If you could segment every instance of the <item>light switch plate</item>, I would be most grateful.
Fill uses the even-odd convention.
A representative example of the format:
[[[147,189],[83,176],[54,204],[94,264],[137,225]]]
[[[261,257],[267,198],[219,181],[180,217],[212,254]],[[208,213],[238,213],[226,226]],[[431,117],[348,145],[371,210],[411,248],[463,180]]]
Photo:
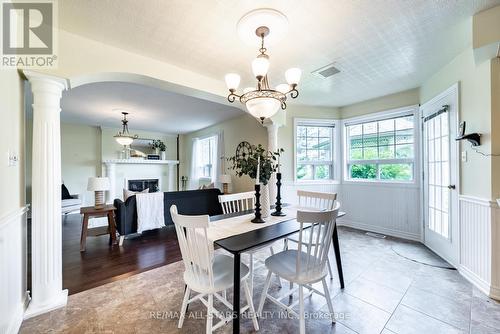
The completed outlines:
[[[9,167],[16,166],[19,160],[17,153],[9,151],[8,154],[8,165]]]
[[[467,162],[467,151],[465,150],[461,152],[461,158],[462,162]]]

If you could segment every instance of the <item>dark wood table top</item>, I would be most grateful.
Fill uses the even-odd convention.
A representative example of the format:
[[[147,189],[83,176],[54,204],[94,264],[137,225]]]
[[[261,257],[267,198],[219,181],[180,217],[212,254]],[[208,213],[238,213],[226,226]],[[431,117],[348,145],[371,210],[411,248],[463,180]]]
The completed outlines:
[[[300,223],[297,222],[295,218],[291,217],[291,218],[282,222],[267,226],[254,230],[235,235],[214,241],[214,244],[226,250],[231,253],[239,253],[247,251],[253,248],[273,242],[291,235],[300,231]],[[212,221],[216,221],[224,219],[248,214],[253,212],[253,210],[248,210],[246,211],[223,215],[213,216],[209,219]],[[339,212],[338,217],[344,216],[346,212]]]
[[[113,204],[109,204],[102,207],[96,208],[93,206],[83,207],[80,209],[80,213],[83,214],[104,214],[108,212],[116,209]]]

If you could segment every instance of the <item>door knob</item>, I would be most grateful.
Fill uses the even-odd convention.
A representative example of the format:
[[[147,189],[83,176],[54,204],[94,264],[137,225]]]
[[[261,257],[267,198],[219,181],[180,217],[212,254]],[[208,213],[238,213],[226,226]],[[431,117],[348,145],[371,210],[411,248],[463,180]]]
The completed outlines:
[[[456,189],[456,186],[454,185],[448,185],[448,187],[446,188],[451,189]]]

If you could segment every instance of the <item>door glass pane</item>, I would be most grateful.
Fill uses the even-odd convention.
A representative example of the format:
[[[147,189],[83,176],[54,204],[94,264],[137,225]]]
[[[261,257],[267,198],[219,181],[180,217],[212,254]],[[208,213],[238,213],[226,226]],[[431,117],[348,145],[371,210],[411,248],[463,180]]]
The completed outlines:
[[[450,233],[449,229],[450,225],[449,222],[450,190],[447,188],[450,183],[449,177],[450,173],[449,156],[449,139],[448,114],[444,113],[424,123],[424,144],[427,149],[426,154],[426,159],[428,175],[427,184],[428,212],[428,228],[446,238],[449,238]]]

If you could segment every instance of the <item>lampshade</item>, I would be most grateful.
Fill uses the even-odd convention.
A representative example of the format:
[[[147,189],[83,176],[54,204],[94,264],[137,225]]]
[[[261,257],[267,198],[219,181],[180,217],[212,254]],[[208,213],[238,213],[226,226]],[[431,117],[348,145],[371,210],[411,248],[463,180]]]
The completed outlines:
[[[110,183],[109,178],[105,177],[91,177],[88,179],[88,183],[87,190],[90,191],[102,191],[109,190],[110,188]]]
[[[234,73],[228,73],[230,74],[226,74],[225,79],[227,87],[231,90],[232,89],[236,90],[238,87],[240,83],[240,77],[238,74]]]
[[[252,65],[252,70],[256,78],[257,77],[263,77],[267,74],[269,67],[269,60],[268,56],[264,54],[260,54],[258,57],[253,60]]]
[[[279,84],[275,89],[280,92],[284,94],[285,94],[290,91],[290,86],[287,84]]]
[[[259,119],[272,117],[273,115],[277,113],[281,106],[280,101],[274,98],[261,97],[250,100],[246,102],[246,107],[250,114]]]
[[[298,68],[289,68],[285,73],[286,80],[290,85],[297,84],[299,83],[301,76],[301,70]]]
[[[223,183],[230,184],[231,182],[231,176],[227,174],[224,174],[220,175],[220,182]]]
[[[115,138],[115,139],[120,145],[124,146],[132,144],[132,143],[134,140],[134,138],[127,136],[123,136],[117,135],[113,137]]]

